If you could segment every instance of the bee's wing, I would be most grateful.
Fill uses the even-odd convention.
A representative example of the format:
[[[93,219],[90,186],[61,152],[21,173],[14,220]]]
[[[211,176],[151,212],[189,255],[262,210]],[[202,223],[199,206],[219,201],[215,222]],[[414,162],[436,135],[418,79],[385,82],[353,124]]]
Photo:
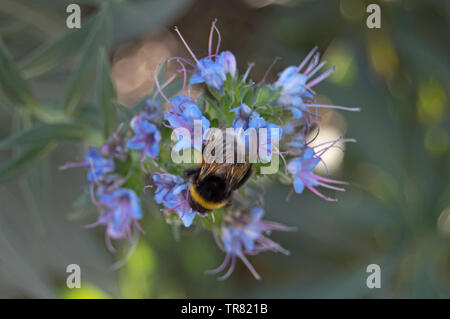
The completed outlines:
[[[198,179],[200,181],[211,175],[221,176],[226,180],[227,192],[231,192],[242,185],[247,180],[251,174],[251,163],[236,163],[237,157],[236,152],[236,148],[234,144],[236,141],[236,137],[234,134],[230,134],[225,138],[217,138],[218,136],[214,135],[210,136],[208,142],[209,146],[218,146],[222,143],[223,149],[222,157],[223,159],[222,163],[217,163],[213,161],[202,163],[199,174]]]
[[[232,166],[227,172],[226,181],[227,179],[227,192],[231,192],[237,189],[245,183],[250,176],[251,176],[252,170],[251,171],[252,164],[248,163],[240,163],[242,164],[238,164],[232,165]]]
[[[209,176],[213,175],[220,176],[226,180],[227,192],[231,192],[238,188],[250,177],[251,173],[251,163],[240,163],[234,164],[220,163],[203,163],[198,176],[198,180],[200,182]]]

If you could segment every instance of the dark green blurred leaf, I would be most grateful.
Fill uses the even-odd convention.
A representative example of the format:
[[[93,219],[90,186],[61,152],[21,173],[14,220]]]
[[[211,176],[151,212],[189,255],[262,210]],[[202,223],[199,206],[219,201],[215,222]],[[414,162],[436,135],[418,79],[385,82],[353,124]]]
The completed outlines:
[[[20,64],[20,69],[26,78],[31,78],[42,74],[48,72],[73,55],[81,48],[86,41],[90,32],[91,32],[94,22],[94,18],[90,18],[85,23],[83,20],[83,26],[79,29],[73,29],[65,33],[57,40],[44,45],[40,47],[25,58]]]
[[[35,102],[35,98],[31,89],[30,85],[24,80],[22,75],[16,66],[2,40],[0,38],[0,84],[3,91],[8,98],[14,103],[21,105],[33,105]]]
[[[0,168],[0,184],[7,182],[17,177],[21,174],[25,172],[32,164],[50,154],[56,147],[56,143],[52,143],[45,146],[38,146],[27,150],[18,156],[14,158],[1,167]]]
[[[102,110],[103,120],[103,127],[104,137],[107,138],[112,134],[115,129],[117,124],[116,111],[114,100],[116,98],[116,94],[114,85],[112,79],[109,65],[108,58],[104,49],[100,51],[98,66],[97,77],[97,98]]]
[[[89,137],[94,135],[88,127],[79,124],[63,123],[61,124],[40,124],[11,136],[0,142],[0,149],[5,149],[14,147],[18,147],[36,145],[44,145],[57,140],[82,140],[89,139]]]
[[[65,98],[64,108],[68,114],[72,113],[77,107],[81,101],[86,91],[92,84],[92,75],[98,55],[98,50],[106,45],[107,37],[107,8],[103,7],[99,14],[91,31],[88,40],[83,48],[78,67],[75,72],[71,80],[68,91]]]
[[[49,10],[51,7],[41,5],[40,1],[18,0],[2,0],[0,11],[4,12],[11,16],[15,17],[45,32],[52,36],[56,35],[64,24],[64,18],[55,10]]]
[[[191,1],[192,0],[174,0],[170,1],[162,0],[155,0],[151,1],[145,1],[132,3],[123,1],[112,2],[112,7],[114,26],[114,44],[120,43],[131,38],[135,38],[159,28],[170,24],[170,21],[180,14]]]

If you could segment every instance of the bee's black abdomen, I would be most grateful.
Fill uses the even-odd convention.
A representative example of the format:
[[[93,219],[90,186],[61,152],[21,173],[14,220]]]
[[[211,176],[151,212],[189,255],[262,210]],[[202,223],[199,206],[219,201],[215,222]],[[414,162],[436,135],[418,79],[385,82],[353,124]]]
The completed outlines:
[[[206,178],[198,185],[196,185],[196,189],[199,195],[206,200],[210,202],[221,202],[227,198],[226,189],[226,181],[222,178],[214,175]]]
[[[193,210],[200,213],[206,213],[210,211],[210,210],[205,208],[198,203],[190,196],[189,197],[189,204],[192,209]]]
[[[205,213],[211,211],[213,206],[221,207],[223,204],[230,196],[226,189],[226,181],[222,178],[214,175],[206,178],[200,183],[196,183],[193,181],[193,186],[197,195],[196,196],[197,200],[192,197],[192,194],[190,194],[189,199],[189,204],[193,210],[201,213]]]

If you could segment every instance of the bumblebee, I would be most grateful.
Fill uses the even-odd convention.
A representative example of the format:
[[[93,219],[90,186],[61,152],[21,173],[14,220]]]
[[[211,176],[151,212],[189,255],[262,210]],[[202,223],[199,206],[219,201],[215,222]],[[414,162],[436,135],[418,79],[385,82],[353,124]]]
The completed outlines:
[[[236,139],[228,140],[224,139],[223,145],[225,151],[223,155],[224,160],[219,163],[216,161],[205,161],[202,154],[202,160],[198,168],[185,170],[183,174],[191,179],[189,190],[189,203],[192,209],[200,213],[204,213],[230,205],[233,192],[241,187],[252,175],[252,163],[237,163],[233,160],[237,157],[234,151],[230,152],[230,147],[231,143],[235,143]],[[211,137],[203,149],[203,154],[210,145],[215,143],[214,137]],[[232,161],[226,160],[230,156],[234,156]],[[218,143],[222,143],[221,139]]]

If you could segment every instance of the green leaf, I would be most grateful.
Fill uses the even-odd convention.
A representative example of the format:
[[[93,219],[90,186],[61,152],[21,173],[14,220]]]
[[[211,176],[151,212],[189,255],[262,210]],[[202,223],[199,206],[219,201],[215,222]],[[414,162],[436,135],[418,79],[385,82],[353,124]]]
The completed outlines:
[[[5,149],[15,147],[29,146],[38,145],[42,146],[54,141],[61,140],[80,140],[91,139],[94,135],[90,129],[85,126],[79,124],[65,123],[59,124],[40,124],[29,129],[22,131],[11,136],[0,142],[0,149]]]
[[[167,26],[181,14],[182,14],[192,0],[174,0],[170,1],[164,0],[153,0],[151,1],[111,1],[111,6],[114,24],[114,41],[113,45],[120,43],[133,38],[137,38],[163,27]]]
[[[80,49],[87,40],[88,36],[92,29],[94,24],[94,18],[93,17],[84,22],[81,29],[73,29],[65,33],[58,39],[42,46],[37,49],[20,62],[20,68],[25,78],[31,78],[45,73],[53,69],[73,55]]]
[[[268,86],[263,86],[257,90],[256,96],[256,100],[254,104],[254,106],[262,106],[267,104],[272,100],[273,90]]]
[[[25,151],[21,154],[8,162],[0,168],[0,184],[7,182],[13,179],[23,173],[34,163],[50,154],[55,148],[57,144],[56,143],[52,143],[45,146],[40,146],[34,147]]]
[[[117,123],[116,109],[115,106],[114,101],[116,97],[116,93],[114,85],[112,79],[107,55],[105,49],[102,49],[99,54],[99,58],[97,74],[97,98],[102,110],[103,124],[103,129],[104,137],[107,138],[112,134],[116,127]]]
[[[129,121],[134,115],[133,108],[131,108],[127,107],[116,101],[115,104],[118,110],[122,113],[125,118],[125,121]]]
[[[107,11],[106,7],[103,7],[95,22],[95,24],[89,35],[88,39],[83,48],[82,53],[78,67],[73,76],[69,85],[69,88],[64,101],[64,108],[67,114],[73,113],[81,101],[87,89],[91,86],[92,80],[91,81],[92,75],[98,55],[98,50],[106,45],[107,31]]]
[[[16,66],[3,42],[0,37],[0,86],[7,97],[14,103],[21,105],[26,105],[30,106],[35,105],[36,100],[29,84],[27,81],[25,81],[22,75]]]

